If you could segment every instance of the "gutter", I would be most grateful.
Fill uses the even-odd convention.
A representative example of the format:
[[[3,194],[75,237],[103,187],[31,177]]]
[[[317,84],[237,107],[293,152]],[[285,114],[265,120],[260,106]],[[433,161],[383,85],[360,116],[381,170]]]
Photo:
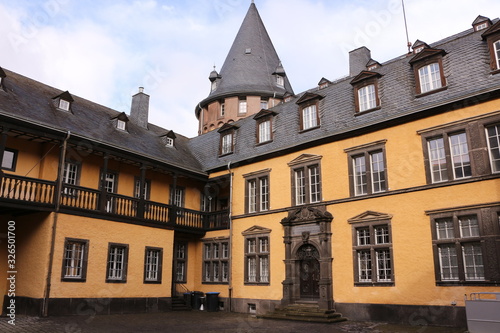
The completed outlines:
[[[63,142],[59,163],[58,176],[55,195],[54,193],[55,207],[54,216],[52,225],[51,242],[48,267],[47,271],[46,286],[42,303],[42,307],[41,312],[42,317],[47,317],[49,313],[48,309],[49,305],[50,293],[51,287],[52,269],[54,258],[55,242],[57,225],[60,206],[61,196],[61,192],[63,180],[64,166],[66,155],[67,144],[69,137],[70,139],[71,132],[67,130],[67,134]]]
[[[230,167],[232,163],[229,161],[227,165],[227,169],[229,173],[230,179],[230,185],[229,192],[230,190],[229,204],[228,221],[230,229],[229,238],[229,248],[231,252],[230,257],[232,258],[232,241],[233,237],[232,214],[233,191],[233,174]],[[232,259],[229,262],[229,279],[228,283],[229,301],[229,312],[232,312],[232,293],[233,289],[232,284]]]

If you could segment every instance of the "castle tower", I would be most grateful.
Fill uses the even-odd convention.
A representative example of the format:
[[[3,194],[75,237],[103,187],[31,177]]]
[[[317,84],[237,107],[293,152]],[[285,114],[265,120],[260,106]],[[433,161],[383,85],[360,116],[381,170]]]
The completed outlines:
[[[215,69],[210,73],[211,91],[208,97],[199,103],[194,111],[199,121],[199,135],[218,128],[226,123],[230,123],[257,113],[262,109],[270,108],[283,101],[283,97],[287,94],[293,95],[293,91],[280,60],[253,1],[237,34],[219,74]]]

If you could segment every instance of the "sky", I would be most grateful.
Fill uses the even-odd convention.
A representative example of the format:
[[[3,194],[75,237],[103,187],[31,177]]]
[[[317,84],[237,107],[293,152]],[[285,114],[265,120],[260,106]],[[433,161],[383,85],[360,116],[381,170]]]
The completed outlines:
[[[219,72],[237,32],[250,5],[250,0],[0,0],[0,66],[72,94],[129,114],[132,97],[141,86],[150,97],[149,122],[189,137],[195,137],[198,132],[198,123],[194,111],[197,104],[209,95],[210,88],[209,73],[215,68]],[[285,69],[295,93],[299,93],[316,86],[323,76],[332,81],[348,74],[348,52],[363,45],[370,49],[372,58],[382,63],[407,53],[407,42],[401,0],[254,0],[258,10]],[[493,19],[500,16],[500,0],[404,0],[410,43],[421,40],[429,44],[470,28],[475,18],[480,15]]]

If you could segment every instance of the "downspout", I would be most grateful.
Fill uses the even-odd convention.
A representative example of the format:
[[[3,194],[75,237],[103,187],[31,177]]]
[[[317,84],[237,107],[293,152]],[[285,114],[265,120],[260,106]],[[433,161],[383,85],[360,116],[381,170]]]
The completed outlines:
[[[66,156],[67,142],[71,134],[68,130],[67,134],[63,142],[62,149],[60,155],[60,161],[58,171],[58,176],[56,186],[56,191],[54,195],[55,204],[55,208],[53,218],[52,230],[51,239],[51,245],[50,249],[46,285],[43,302],[42,303],[42,316],[47,318],[48,314],[48,305],[50,296],[51,284],[52,269],[54,257],[54,253],[56,233],[58,217],[58,214],[60,207],[61,194],[63,178],[64,166]]]
[[[232,312],[232,248],[233,231],[232,222],[232,210],[233,188],[233,174],[230,167],[231,163],[230,161],[227,166],[230,178],[230,186],[229,190],[230,192],[229,201],[228,222],[230,227],[229,242],[229,246],[231,253],[229,263],[229,288],[228,286],[229,292],[229,312]]]

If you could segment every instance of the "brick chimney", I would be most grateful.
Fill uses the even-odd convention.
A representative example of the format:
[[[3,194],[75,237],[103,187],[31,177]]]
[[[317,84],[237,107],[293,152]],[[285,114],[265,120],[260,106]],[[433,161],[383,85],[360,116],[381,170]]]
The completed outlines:
[[[138,125],[143,128],[148,129],[148,120],[149,104],[149,100],[150,96],[144,93],[144,88],[140,87],[138,93],[132,96],[132,101],[130,115],[130,120],[134,123]]]
[[[369,49],[364,46],[360,47],[360,48],[353,50],[349,52],[349,76],[355,76],[363,70],[367,70],[366,65],[370,61],[371,57],[371,53]]]

